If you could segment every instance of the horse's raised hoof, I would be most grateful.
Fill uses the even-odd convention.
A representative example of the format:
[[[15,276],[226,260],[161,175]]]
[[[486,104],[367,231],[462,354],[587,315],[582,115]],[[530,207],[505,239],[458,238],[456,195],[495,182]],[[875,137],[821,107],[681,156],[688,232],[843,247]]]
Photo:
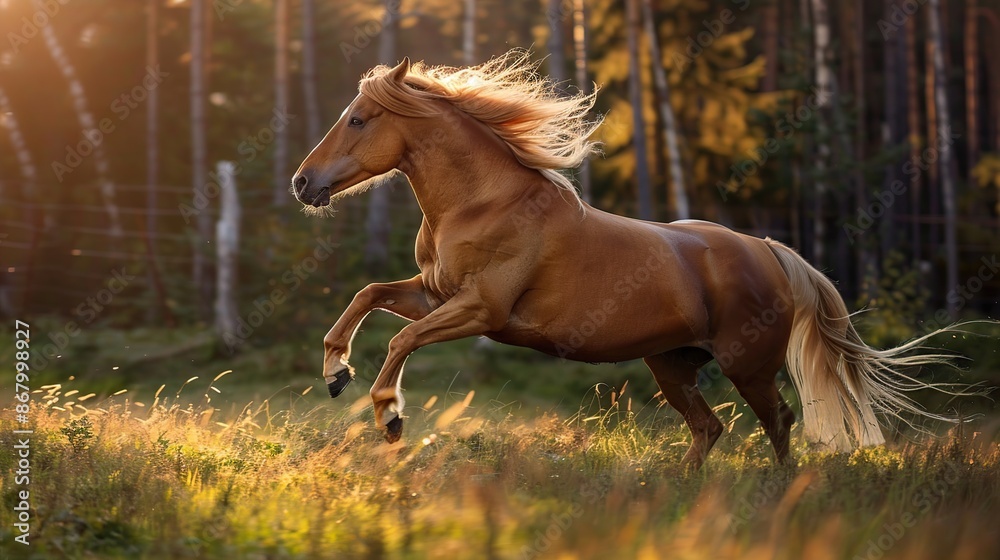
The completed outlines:
[[[336,398],[344,391],[351,381],[352,377],[348,371],[344,371],[331,382],[327,384],[328,390],[331,398]]]
[[[397,416],[386,424],[386,429],[385,438],[388,443],[396,443],[401,437],[403,424],[400,417]]]

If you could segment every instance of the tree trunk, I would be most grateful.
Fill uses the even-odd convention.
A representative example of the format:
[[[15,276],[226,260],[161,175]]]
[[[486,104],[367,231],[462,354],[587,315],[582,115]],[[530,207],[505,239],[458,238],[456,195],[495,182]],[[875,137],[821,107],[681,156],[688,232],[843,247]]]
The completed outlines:
[[[989,120],[988,138],[992,139],[994,151],[1000,152],[1000,57],[993,56],[987,58],[988,64],[987,68],[990,94],[986,97],[990,100],[988,104]],[[990,24],[990,30],[988,34],[991,38],[990,46],[992,52],[997,52],[1000,47],[1000,18],[995,11],[987,8],[979,8],[978,13],[987,19]]]
[[[161,276],[156,256],[157,217],[158,205],[157,194],[159,169],[158,116],[159,107],[158,98],[158,88],[152,88],[148,91],[146,110],[146,159],[147,205],[146,226],[144,237],[149,281],[158,305],[150,307],[150,322],[155,323],[162,317],[166,326],[171,327],[176,324],[167,302],[167,295]],[[147,67],[156,69],[159,65],[159,0],[148,0],[147,29]]]
[[[649,170],[647,158],[646,133],[645,121],[643,111],[642,86],[640,72],[638,45],[640,30],[638,0],[626,0],[627,22],[627,37],[629,53],[629,93],[633,116],[633,138],[638,186],[638,215],[641,220],[653,220]]]
[[[97,129],[97,122],[89,108],[82,84],[77,77],[75,70],[58,41],[52,25],[45,25],[41,30],[49,53],[69,85],[77,118],[83,133],[88,134]],[[123,233],[116,198],[116,187],[109,177],[109,163],[104,150],[104,142],[93,143],[93,157],[104,207],[109,219],[109,230],[112,240],[117,244],[122,239]]]
[[[919,161],[922,149],[918,67],[917,63],[916,16],[907,19],[905,26],[907,101],[907,122],[911,161]],[[921,195],[921,173],[917,170],[910,174],[910,188],[911,211],[912,218],[910,235],[912,239],[912,257],[914,265],[918,265],[921,259],[922,250],[920,217],[922,212]]]
[[[389,261],[389,247],[391,228],[390,203],[390,184],[370,191],[366,222],[367,235],[365,253],[365,261],[368,272],[374,275],[381,273],[386,267]],[[379,63],[387,65],[394,65],[396,61],[396,48],[399,14],[395,11],[399,4],[392,0],[386,0],[382,31],[379,37]]]
[[[867,184],[863,166],[860,163],[865,161],[867,150],[867,122],[866,85],[867,69],[865,53],[866,28],[864,23],[866,19],[865,8],[865,0],[855,0],[850,28],[854,30],[853,37],[854,100],[856,117],[855,124],[855,157],[858,164],[854,173],[854,195],[856,207],[865,209],[868,204]],[[875,289],[879,271],[875,265],[872,252],[864,239],[857,244],[856,282],[859,290],[864,286],[870,287],[866,295],[870,298],[875,296]],[[866,282],[870,277],[872,282]]]
[[[966,129],[968,154],[967,155],[967,177],[972,178],[972,171],[979,159],[978,103],[977,87],[978,77],[978,17],[977,0],[966,0],[964,43],[965,86],[966,100]]]
[[[310,148],[318,144],[322,137],[322,117],[318,99],[316,67],[315,10],[315,0],[302,0],[302,34],[303,38],[302,55],[302,67],[303,91],[305,104],[307,144]]]
[[[205,196],[207,182],[207,168],[205,109],[205,33],[205,17],[204,0],[192,0],[191,9],[191,23],[190,94],[192,156],[192,186],[195,199]],[[212,289],[207,256],[212,240],[212,225],[211,214],[208,208],[203,208],[197,214],[197,234],[193,251],[192,268],[193,283],[198,293],[199,314],[202,320],[208,320],[212,298]]]
[[[463,58],[465,65],[470,65],[474,64],[476,55],[475,49],[476,45],[476,0],[465,0],[464,18],[463,25]]]
[[[288,51],[288,0],[275,0],[275,75],[274,80],[276,108],[283,113],[287,113],[289,96]],[[287,126],[283,126],[274,130],[275,140],[275,146],[273,166],[273,205],[278,206],[284,206],[290,199],[288,191],[289,179],[287,171],[288,161],[288,141],[289,131]]]
[[[30,197],[34,197],[37,193],[37,169],[19,126],[17,118],[18,113],[14,111],[4,90],[0,86],[0,112],[4,117],[0,122],[7,130],[11,145],[19,167],[22,182],[21,190],[26,200]]]
[[[989,118],[989,127],[988,137],[992,139],[994,150],[1000,153],[1000,57],[992,56],[987,58],[989,64],[987,68],[989,81],[989,89],[990,95],[986,96],[992,101],[988,104]],[[986,8],[979,8],[978,13],[987,19],[990,24],[991,52],[997,52],[1000,47],[1000,18],[996,11]]]
[[[0,122],[6,129],[19,167],[21,179],[20,190],[24,202],[31,203],[38,199],[37,182],[38,172],[18,123],[17,117],[4,90],[0,86],[0,114],[4,115]],[[22,283],[21,312],[27,311],[33,287],[34,261],[42,232],[42,207],[33,204],[30,219],[32,225],[31,238],[23,267],[15,271],[25,279]],[[2,288],[5,293],[1,294],[8,313],[14,314],[10,298],[6,293],[14,282],[5,282]],[[5,279],[11,276],[5,269],[15,263],[7,261],[0,272]],[[0,237],[0,248],[5,241]],[[17,263],[19,267],[23,263]]]
[[[668,198],[672,206],[674,219],[681,220],[690,218],[690,209],[684,180],[675,115],[671,104],[669,84],[662,64],[663,60],[654,19],[651,0],[642,0],[644,27],[649,44],[656,94],[659,100],[659,109],[662,120],[667,147],[670,175]]]
[[[216,332],[220,342],[225,343],[231,353],[238,349],[241,338],[235,335],[239,320],[236,298],[240,227],[240,204],[235,183],[235,163],[228,161],[221,161],[217,163],[216,173],[218,177],[220,193],[220,213],[216,228],[217,273],[216,278],[215,321]]]
[[[945,235],[945,248],[947,259],[947,290],[955,289],[958,285],[958,258],[955,184],[951,166],[952,158],[951,144],[947,141],[936,141],[939,148],[939,153],[943,202],[945,217],[944,231]],[[944,70],[943,41],[939,12],[941,0],[930,0],[929,24],[933,54],[933,62],[935,78],[935,100],[942,138],[950,139],[951,126]],[[954,298],[946,298],[948,310],[952,318],[956,320],[959,308]]]
[[[812,16],[814,24],[814,44],[815,80],[817,91],[817,159],[815,163],[814,209],[813,238],[813,265],[822,266],[826,259],[825,251],[826,229],[824,208],[826,201],[826,172],[830,155],[828,132],[823,113],[830,103],[831,90],[833,74],[830,67],[828,53],[830,38],[830,30],[826,0],[811,0]]]
[[[993,56],[987,58],[987,73],[989,86],[986,107],[988,123],[986,127],[986,134],[988,139],[993,142],[993,149],[1000,154],[1000,92],[1000,57]],[[1000,18],[994,10],[986,8],[978,8],[977,13],[987,19],[990,26],[989,32],[991,52],[997,52],[1000,47]],[[1000,184],[997,184],[997,197],[996,212],[1000,218]],[[1000,221],[997,228],[1000,229]]]
[[[566,68],[565,45],[563,26],[562,0],[548,0],[547,17],[549,26],[548,49],[549,54],[548,61],[549,76],[561,91],[564,87],[566,79]]]
[[[927,119],[927,134],[926,143],[929,147],[938,141],[938,119],[935,95],[937,81],[934,68],[934,46],[932,41],[929,37],[926,43],[925,62],[925,103]],[[940,160],[927,161],[927,183],[930,209],[929,215],[937,219],[941,214],[939,168]],[[928,227],[928,237],[931,250],[941,242],[940,225],[932,221]],[[927,7],[928,12],[931,7]]]
[[[591,82],[589,77],[587,59],[587,43],[588,39],[587,22],[587,9],[584,0],[574,0],[574,31],[573,35],[574,43],[576,81],[580,92],[588,95],[591,91]],[[580,167],[578,176],[584,201],[592,203],[592,189],[589,157],[583,161]]]
[[[764,75],[761,90],[767,92],[777,91],[777,82],[779,59],[779,48],[778,11],[777,0],[764,5],[761,13],[763,32],[763,49],[766,62]]]
[[[885,84],[883,98],[884,107],[883,148],[887,152],[897,148],[902,142],[902,132],[904,117],[899,102],[905,98],[904,81],[900,75],[905,63],[902,59],[902,43],[899,31],[886,36],[883,52]],[[883,260],[896,246],[895,239],[896,235],[895,226],[896,204],[885,204],[878,230],[881,256]],[[899,176],[904,164],[902,157],[886,161],[883,192],[891,192],[892,186]],[[894,0],[884,0],[884,17],[889,19],[896,6]]]

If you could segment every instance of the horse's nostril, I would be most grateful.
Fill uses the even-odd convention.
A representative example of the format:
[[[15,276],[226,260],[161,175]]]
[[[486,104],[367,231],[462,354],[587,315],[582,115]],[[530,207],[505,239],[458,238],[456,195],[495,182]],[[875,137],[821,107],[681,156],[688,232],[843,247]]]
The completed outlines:
[[[308,178],[303,175],[298,175],[293,181],[293,186],[295,190],[296,194],[301,194],[307,185],[308,183]]]

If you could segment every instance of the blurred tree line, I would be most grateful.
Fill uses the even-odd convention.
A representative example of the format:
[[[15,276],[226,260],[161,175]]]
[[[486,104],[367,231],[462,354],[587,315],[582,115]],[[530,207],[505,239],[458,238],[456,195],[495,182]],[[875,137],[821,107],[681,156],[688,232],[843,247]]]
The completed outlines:
[[[327,325],[364,282],[413,274],[412,246],[420,214],[403,181],[343,202],[335,220],[305,220],[286,188],[292,172],[356,93],[356,82],[367,68],[407,57],[435,64],[473,64],[516,47],[530,48],[562,92],[602,88],[596,110],[607,117],[599,135],[605,155],[572,172],[591,204],[613,212],[660,221],[695,217],[788,242],[839,282],[845,297],[895,313],[894,322],[912,325],[930,312],[997,313],[1000,281],[983,276],[1000,251],[1000,57],[999,0],[851,0],[837,3],[826,0],[363,0],[87,0],[0,1],[0,315],[52,313],[127,326],[209,323],[216,294],[214,229],[220,202],[216,161],[233,161],[242,212],[236,301],[249,331],[252,314],[283,317],[257,329],[255,340],[286,336],[292,325]],[[116,272],[127,285],[92,306]]]

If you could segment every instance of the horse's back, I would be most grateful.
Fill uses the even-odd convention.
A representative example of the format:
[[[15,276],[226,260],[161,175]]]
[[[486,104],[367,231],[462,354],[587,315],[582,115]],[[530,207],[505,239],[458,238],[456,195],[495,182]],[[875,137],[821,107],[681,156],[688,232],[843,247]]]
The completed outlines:
[[[719,336],[727,340],[734,335],[727,330],[735,317],[741,318],[736,324],[737,334],[742,317],[767,309],[776,293],[787,291],[787,281],[779,264],[763,240],[746,236],[710,222],[692,220],[663,224],[625,218],[590,209],[585,220],[566,220],[547,232],[545,256],[540,262],[537,279],[513,309],[508,329],[490,335],[501,341],[528,346],[565,357],[588,361],[616,361],[646,356],[682,346],[699,346],[710,350]]]

